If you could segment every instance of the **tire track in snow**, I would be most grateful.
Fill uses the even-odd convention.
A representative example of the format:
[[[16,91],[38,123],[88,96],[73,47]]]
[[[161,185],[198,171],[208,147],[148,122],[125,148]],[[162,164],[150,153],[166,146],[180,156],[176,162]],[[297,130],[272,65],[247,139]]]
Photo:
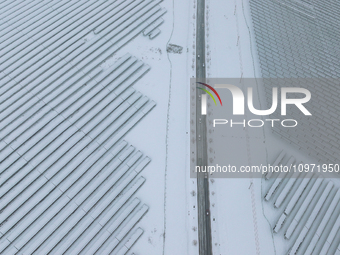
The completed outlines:
[[[254,233],[255,237],[256,255],[261,255],[259,242],[258,227],[256,208],[256,201],[255,199],[254,184],[252,176],[250,180],[251,186],[250,184],[251,198],[251,202],[253,219]],[[241,74],[240,82],[243,84],[242,82],[243,74],[243,65],[241,49],[240,40],[239,26],[238,17],[237,6],[237,2],[236,0],[234,1],[235,5],[235,11],[234,13],[236,21],[237,31],[237,44],[239,51],[240,70]],[[251,165],[252,160],[251,159],[251,154],[249,146],[249,133],[247,125],[245,128],[246,136],[247,151],[248,165]],[[243,1],[242,3],[242,11],[243,9]]]
[[[164,221],[163,245],[163,249],[162,254],[164,255],[165,253],[165,248],[166,228],[166,211],[167,191],[167,180],[168,160],[168,149],[169,129],[169,120],[171,103],[171,99],[172,79],[172,63],[169,56],[169,52],[167,52],[167,56],[170,66],[170,72],[169,79],[170,77],[169,86],[167,113],[166,134],[165,142],[166,144],[166,154],[165,161],[164,182],[164,209],[163,207],[164,213],[164,217],[163,221]],[[172,0],[172,17],[173,21],[172,26],[172,30],[170,36],[168,40],[167,45],[168,46],[172,38],[173,33],[174,29],[174,0]]]

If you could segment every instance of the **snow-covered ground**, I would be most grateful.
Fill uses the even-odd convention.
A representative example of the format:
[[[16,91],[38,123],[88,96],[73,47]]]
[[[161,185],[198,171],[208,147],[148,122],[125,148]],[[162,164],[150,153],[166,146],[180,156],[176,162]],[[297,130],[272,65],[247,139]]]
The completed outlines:
[[[129,141],[134,141],[133,143],[152,159],[147,169],[143,174],[147,180],[143,188],[138,195],[150,203],[150,210],[141,223],[145,233],[134,247],[136,254],[182,254],[198,254],[197,234],[196,187],[196,180],[189,178],[189,123],[188,119],[189,111],[189,79],[196,73],[192,65],[195,38],[193,32],[195,21],[192,17],[196,11],[193,5],[194,1],[165,1],[161,3],[168,11],[164,17],[165,21],[160,35],[151,41],[145,38],[136,38],[134,43],[126,47],[129,52],[138,57],[152,67],[149,73],[134,87],[154,100],[157,104],[153,111],[146,117],[144,122],[135,127],[125,138]],[[167,53],[167,44],[173,44],[183,47],[182,54]]]
[[[274,254],[272,238],[268,223],[263,216],[262,210],[261,187],[261,179],[254,179],[242,178],[238,179],[220,178],[212,178],[210,182],[210,194],[213,246],[214,254]],[[214,1],[208,0],[206,4],[207,8],[207,57],[209,61],[207,67],[208,77],[217,78],[247,78],[260,77],[260,72],[256,54],[255,42],[251,29],[251,20],[249,7],[247,1]],[[233,145],[227,153],[228,157],[233,158],[237,157],[241,161],[248,165],[263,161],[266,157],[265,147],[255,156],[253,151],[246,153],[249,149],[249,139],[259,136],[263,139],[263,133],[257,130],[255,135],[252,130],[241,128],[237,130],[231,130],[226,133],[225,144],[239,143],[237,151]],[[252,143],[257,141],[250,141]]]
[[[68,51],[69,55],[60,50],[61,56],[72,62],[68,67],[76,73],[81,69],[85,72],[92,70],[91,76],[101,72],[101,68],[108,72],[115,62],[123,59],[128,53],[150,67],[149,71],[132,86],[157,104],[155,108],[124,136],[125,140],[152,160],[141,174],[147,180],[135,195],[149,207],[148,211],[137,226],[145,231],[127,254],[163,254],[170,255],[185,254],[192,255],[199,254],[198,245],[196,180],[189,176],[189,143],[190,137],[189,108],[189,80],[196,75],[195,61],[196,25],[196,1],[159,1],[160,7],[165,8],[168,12],[163,16],[164,22],[157,31],[155,38],[151,39],[139,32],[113,46],[115,34],[103,25],[107,38],[91,31],[96,28],[93,22],[79,23],[81,32],[77,38],[71,38],[76,43]],[[292,196],[285,200],[282,207],[278,209],[273,206],[280,193],[273,194],[273,199],[265,202],[264,197],[275,181],[258,178],[217,178],[213,176],[209,179],[213,254],[248,254],[285,254],[292,246],[302,227],[298,227],[290,241],[284,240],[282,231],[277,234],[273,234],[273,228]],[[206,64],[208,78],[252,78],[261,76],[250,12],[249,2],[245,0],[206,0]],[[232,159],[236,158],[245,165],[256,165],[264,162],[273,163],[282,150],[300,161],[309,162],[314,161],[288,143],[273,135],[269,126],[262,129],[240,128],[231,130],[214,145],[222,143],[227,144],[225,154]],[[59,64],[59,53],[52,56],[43,47],[35,49],[31,44],[39,42],[23,36],[23,40],[14,42],[43,52],[34,61],[40,61],[47,56]],[[12,72],[17,75],[29,74],[36,67],[28,62],[24,66],[20,66],[15,59],[10,58],[5,60],[18,64],[3,72]],[[10,137],[0,144],[12,158],[1,155],[8,165],[19,158],[5,142],[11,145]],[[27,117],[13,110],[17,115],[11,116],[9,110],[5,111],[8,124],[4,130],[10,134],[9,126],[15,128],[16,119],[10,122],[11,118],[18,117],[18,122]],[[11,80],[12,84],[1,84],[1,92],[13,85],[9,91],[19,91],[14,82],[2,72],[3,81]],[[311,203],[315,206],[322,192],[328,193],[326,180],[315,193],[316,197]],[[52,67],[50,73],[45,73],[47,79],[58,70],[48,58],[42,68]],[[259,84],[256,102],[265,102],[264,90]],[[26,61],[31,61],[25,50],[20,53],[15,55],[15,49],[9,53],[22,58]],[[302,196],[294,209],[296,213],[308,194]],[[300,220],[305,223],[312,210],[311,206]],[[13,33],[4,22],[0,26],[1,31]],[[18,185],[13,180],[0,187],[7,194],[6,185]],[[11,111],[9,102],[26,109],[14,99],[5,103]],[[123,1],[125,5],[145,3],[144,1]],[[166,48],[170,45],[175,45],[180,52],[173,52]],[[329,232],[336,217],[332,217],[326,228]],[[48,40],[47,36],[41,33],[35,40]],[[96,58],[103,45],[108,45],[103,54]],[[60,162],[64,156],[72,159],[65,147]],[[99,115],[109,113],[111,109],[104,107]],[[7,47],[13,47],[10,43],[0,51],[6,56]],[[42,249],[53,248],[51,243],[42,245]],[[90,149],[94,148],[91,138],[87,138]],[[35,119],[35,109],[27,108]],[[339,188],[339,180],[334,180],[334,187]],[[94,44],[92,49],[85,52],[84,48]],[[81,93],[86,89],[82,87],[73,94]],[[111,59],[105,60],[111,51],[114,53]],[[76,24],[69,21],[65,15],[65,24]],[[111,117],[105,118],[97,123],[109,121]],[[113,198],[108,195],[102,201],[108,201]],[[278,188],[280,192],[284,189],[285,182]],[[95,87],[98,83],[91,81],[90,85]],[[69,96],[71,92],[62,96],[60,100]],[[74,171],[70,167],[60,171]],[[336,249],[336,243],[332,243],[332,251]],[[49,151],[46,149],[44,156],[49,157]],[[11,98],[10,93],[5,92],[5,97]],[[313,180],[307,190],[313,189]],[[121,244],[122,252],[128,249]],[[321,239],[325,241],[327,237],[324,233]],[[90,68],[100,64],[94,71]],[[15,134],[21,137],[20,129]],[[109,178],[100,188],[109,183]],[[332,199],[327,199],[326,204],[330,204]],[[323,218],[319,216],[316,221],[320,222]],[[41,119],[49,124],[45,116]],[[32,0],[27,6],[35,5]],[[81,103],[87,103],[85,96]],[[15,199],[14,193],[7,192]],[[9,8],[5,2],[0,3]],[[334,195],[335,189],[329,192]],[[24,143],[24,139],[16,141]],[[6,245],[11,243],[5,239]],[[81,240],[77,244],[84,245]],[[318,250],[323,247],[319,243]],[[71,8],[76,8],[80,2]],[[5,33],[1,36],[11,36]],[[4,176],[10,176],[7,171]],[[307,240],[313,237],[309,234]],[[23,1],[20,6],[27,4]],[[65,90],[69,89],[64,83]],[[27,173],[32,169],[26,168]],[[87,25],[91,28],[87,32]],[[112,36],[110,43],[108,36]],[[136,233],[141,234],[139,228]]]

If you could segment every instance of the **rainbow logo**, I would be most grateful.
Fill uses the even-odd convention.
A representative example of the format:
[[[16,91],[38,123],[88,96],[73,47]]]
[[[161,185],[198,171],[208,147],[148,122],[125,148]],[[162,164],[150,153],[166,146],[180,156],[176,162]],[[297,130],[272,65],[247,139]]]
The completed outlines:
[[[204,86],[205,86],[215,93],[215,94],[218,98],[221,105],[222,107],[222,102],[220,97],[216,90],[211,86],[207,84],[200,82],[195,82],[200,84]],[[214,97],[211,92],[210,92],[206,89],[198,87],[197,88],[202,90],[206,92],[213,100],[215,104],[216,105],[217,105],[216,101]]]

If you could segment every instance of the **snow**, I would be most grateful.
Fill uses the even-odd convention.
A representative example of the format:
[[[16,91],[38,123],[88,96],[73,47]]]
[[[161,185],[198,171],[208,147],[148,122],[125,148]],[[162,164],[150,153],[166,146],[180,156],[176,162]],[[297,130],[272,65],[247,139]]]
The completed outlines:
[[[124,47],[133,55],[147,63],[151,68],[148,74],[139,81],[134,87],[155,101],[157,105],[143,121],[126,135],[126,139],[142,150],[144,154],[150,157],[151,161],[143,175],[146,179],[145,185],[139,192],[139,197],[150,201],[150,208],[140,225],[144,232],[139,241],[135,244],[133,249],[135,254],[162,254],[164,249],[165,254],[198,254],[197,233],[196,198],[196,181],[189,178],[189,164],[188,160],[189,144],[189,125],[188,116],[189,78],[194,75],[194,71],[189,64],[193,55],[192,43],[194,39],[192,30],[194,20],[188,21],[194,12],[192,2],[182,1],[174,1],[174,10],[172,1],[164,1],[161,6],[168,10],[164,17],[164,22],[160,28],[162,32],[157,37],[150,41],[146,38],[136,38],[138,47],[131,44]],[[183,47],[182,53],[173,53],[167,52],[167,43]],[[164,231],[166,236],[163,241]]]
[[[119,254],[198,254],[196,179],[190,178],[190,129],[189,80],[195,76],[196,42],[196,1],[129,1],[119,0],[111,4],[107,2],[49,2],[44,5],[23,1],[19,4],[1,3],[3,12],[12,7],[14,12],[1,18],[1,74],[0,99],[4,101],[1,111],[1,174],[0,186],[1,204],[1,231],[0,249],[13,254],[22,248],[22,252],[31,253],[37,248],[40,253],[46,253],[55,247],[54,252],[108,253],[116,246]],[[279,254],[301,252],[340,250],[334,240],[338,236],[339,222],[335,212],[339,212],[340,182],[313,178],[285,180],[286,174],[274,175],[270,173],[264,178],[209,178],[213,254]],[[208,78],[257,78],[261,76],[248,0],[216,1],[206,0],[206,66]],[[226,144],[224,155],[245,165],[258,165],[264,162],[277,166],[282,162],[314,162],[310,157],[274,135],[269,127],[255,130],[248,128],[232,130],[213,145]],[[257,104],[265,100],[264,88],[260,84],[254,100]],[[34,15],[39,9],[48,11]],[[26,12],[20,13],[21,8],[27,8]],[[61,236],[67,238],[59,243]],[[25,217],[31,221],[20,221]]]

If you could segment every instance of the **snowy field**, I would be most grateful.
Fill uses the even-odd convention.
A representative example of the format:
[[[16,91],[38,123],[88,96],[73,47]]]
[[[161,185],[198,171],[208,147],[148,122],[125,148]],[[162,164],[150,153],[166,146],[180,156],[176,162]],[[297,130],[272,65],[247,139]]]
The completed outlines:
[[[25,25],[25,14],[0,17],[1,73],[0,89],[1,111],[0,221],[0,250],[8,254],[38,251],[58,254],[59,251],[107,254],[117,247],[111,254],[141,254],[192,255],[198,254],[197,181],[189,176],[190,161],[189,85],[196,72],[196,1],[165,1],[119,0],[107,16],[96,17],[91,8],[106,11],[101,1],[92,4],[88,1],[63,4],[49,2],[40,6],[46,15],[27,16]],[[216,178],[212,175],[209,181],[213,255],[287,254],[291,247],[303,241],[299,253],[312,251],[315,243],[314,254],[340,251],[338,247],[340,220],[337,216],[340,209],[338,202],[340,183],[337,179],[303,181],[257,178]],[[206,69],[208,78],[260,78],[261,74],[252,25],[249,2],[245,0],[206,0]],[[229,145],[224,153],[231,158],[237,158],[245,165],[256,165],[264,162],[273,163],[284,150],[286,162],[293,155],[296,161],[313,162],[312,158],[277,137],[267,127],[263,129],[240,128],[231,130],[220,142]],[[282,229],[273,230],[288,206],[292,208]],[[137,11],[132,15],[134,30],[125,24],[129,8]],[[18,6],[38,7],[39,1],[18,1]],[[265,101],[264,90],[259,84],[256,103]],[[68,13],[63,16],[57,8],[63,8],[61,12],[71,10],[87,11],[86,15]],[[15,4],[2,1],[3,13],[9,12]],[[144,169],[131,167],[132,161],[142,164],[151,160]],[[298,200],[294,195],[302,184],[307,187]],[[153,5],[150,16],[142,9],[149,4]],[[125,85],[122,90],[114,81],[113,77]],[[121,27],[115,24],[121,19],[113,15],[123,15]],[[115,109],[121,103],[124,108],[116,114]],[[118,31],[129,31],[120,39]],[[47,220],[39,224],[35,222],[37,218]],[[109,82],[105,81],[104,74],[113,79]],[[133,79],[133,90],[127,83]],[[108,221],[118,232],[107,226]],[[142,35],[148,30],[153,31],[147,35]],[[139,79],[139,72],[146,72]],[[133,155],[130,145],[136,149]],[[128,166],[118,167],[123,162]]]
[[[146,231],[135,247],[136,254],[144,254],[144,250],[151,254],[189,254],[198,254],[197,234],[196,187],[196,180],[189,178],[188,164],[189,142],[188,100],[189,94],[189,79],[196,73],[192,67],[194,35],[193,36],[194,19],[187,19],[194,16],[193,1],[165,1],[161,3],[168,11],[164,17],[165,21],[160,35],[151,41],[141,38],[136,38],[133,44],[126,47],[128,51],[142,59],[152,67],[148,74],[134,87],[152,98],[157,104],[154,110],[145,118],[145,122],[141,123],[127,135],[126,139],[141,147],[146,154],[150,156],[152,160],[144,174],[147,180],[144,187],[139,194],[150,202],[150,210],[141,224]],[[182,54],[167,53],[167,43],[183,47]]]

